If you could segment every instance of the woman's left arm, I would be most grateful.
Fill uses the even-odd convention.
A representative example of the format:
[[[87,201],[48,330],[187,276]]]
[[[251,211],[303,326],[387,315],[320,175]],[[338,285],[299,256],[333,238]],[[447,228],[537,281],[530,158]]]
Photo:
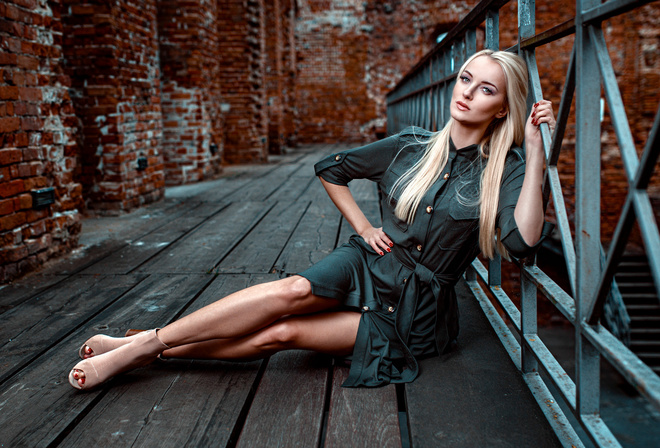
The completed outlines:
[[[525,130],[525,153],[526,163],[524,179],[514,213],[516,224],[521,235],[527,245],[532,246],[539,240],[544,222],[543,197],[542,193],[543,181],[543,171],[545,158],[540,129],[540,123],[547,123],[552,133],[556,124],[551,101],[541,100],[533,106],[532,111],[526,123]]]

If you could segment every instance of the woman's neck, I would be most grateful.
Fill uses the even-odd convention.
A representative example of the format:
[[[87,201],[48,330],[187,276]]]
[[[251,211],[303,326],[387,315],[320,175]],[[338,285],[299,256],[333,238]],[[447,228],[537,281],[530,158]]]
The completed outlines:
[[[450,136],[456,148],[459,149],[479,143],[483,137],[485,129],[475,128],[470,128],[462,126],[458,123],[454,123],[450,132]]]

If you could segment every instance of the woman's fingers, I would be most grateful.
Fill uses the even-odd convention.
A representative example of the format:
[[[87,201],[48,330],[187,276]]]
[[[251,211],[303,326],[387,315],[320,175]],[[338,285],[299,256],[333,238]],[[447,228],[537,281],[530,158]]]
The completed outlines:
[[[386,252],[390,252],[393,245],[392,241],[389,238],[382,230],[382,228],[371,228],[366,232],[362,235],[365,240],[378,254],[382,255]]]
[[[542,100],[535,104],[534,104],[531,116],[530,115],[531,122],[534,126],[538,126],[542,123],[547,123],[552,131],[556,124],[552,107],[552,103],[547,100]]]

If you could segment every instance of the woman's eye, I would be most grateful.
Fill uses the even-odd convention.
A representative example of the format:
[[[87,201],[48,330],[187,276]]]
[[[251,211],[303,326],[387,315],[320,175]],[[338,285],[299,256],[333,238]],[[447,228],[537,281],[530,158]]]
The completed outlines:
[[[493,93],[491,89],[487,87],[482,87],[482,90],[485,94],[490,95]]]
[[[460,77],[461,81],[465,83],[469,82],[471,80],[466,76],[464,75]]]

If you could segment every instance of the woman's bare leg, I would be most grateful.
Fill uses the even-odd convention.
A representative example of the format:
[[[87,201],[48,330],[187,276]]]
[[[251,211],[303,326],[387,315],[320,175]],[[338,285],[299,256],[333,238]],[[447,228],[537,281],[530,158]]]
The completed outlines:
[[[312,315],[288,317],[277,321],[267,327],[249,335],[239,338],[211,340],[179,346],[163,352],[163,357],[203,359],[232,360],[243,360],[260,359],[280,351],[290,349],[304,349],[332,355],[343,356],[351,354],[354,346],[361,314],[353,311],[337,311],[335,312],[324,312]]]
[[[281,280],[253,286],[234,293],[186,316],[158,330],[158,335],[162,342],[171,347],[215,339],[237,338],[251,334],[288,315],[309,314],[334,308],[340,305],[340,301],[312,295],[310,282],[301,276],[293,276]]]

